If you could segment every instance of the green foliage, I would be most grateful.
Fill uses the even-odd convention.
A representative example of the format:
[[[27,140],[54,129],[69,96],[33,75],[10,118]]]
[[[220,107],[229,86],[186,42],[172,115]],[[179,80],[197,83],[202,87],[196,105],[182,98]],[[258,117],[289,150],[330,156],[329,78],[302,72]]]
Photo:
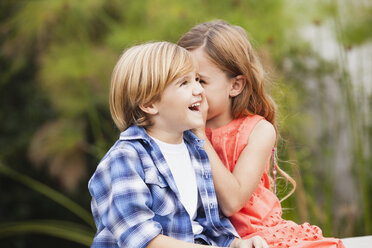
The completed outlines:
[[[77,204],[66,197],[62,194],[43,184],[27,176],[17,172],[0,163],[0,174],[4,175],[13,179],[19,182],[19,183],[24,184],[29,187],[35,191],[40,193],[46,196],[52,200],[55,201],[69,210],[75,214],[83,220],[92,227],[95,227],[91,214],[86,210],[81,207]]]
[[[352,8],[348,10],[355,13],[347,18],[351,18],[345,23],[340,23],[345,25],[342,32],[338,36],[339,39],[344,46],[348,49],[354,46],[362,45],[372,40],[372,6],[367,6],[364,8]],[[344,22],[343,20],[340,22]]]
[[[36,234],[43,234],[52,236],[72,241],[86,246],[90,246],[92,242],[94,235],[94,231],[90,230],[83,226],[68,222],[52,220],[43,220],[39,221],[28,221],[11,223],[0,223],[0,239],[5,237],[23,234],[27,234],[31,233]]]
[[[83,244],[88,246],[91,244],[94,234],[95,225],[91,214],[80,206],[60,193],[45,185],[27,176],[17,172],[0,163],[0,174],[13,179],[29,187],[35,191],[44,195],[67,209],[79,217],[87,223],[90,227],[80,225],[72,222],[53,220],[37,220],[17,222],[10,222],[0,223],[0,239],[5,237],[27,233],[34,233],[50,235]]]

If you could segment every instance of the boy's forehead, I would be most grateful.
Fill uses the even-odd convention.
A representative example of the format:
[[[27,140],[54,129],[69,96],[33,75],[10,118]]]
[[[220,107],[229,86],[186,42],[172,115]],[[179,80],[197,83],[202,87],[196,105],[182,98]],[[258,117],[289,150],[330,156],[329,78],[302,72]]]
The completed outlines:
[[[182,76],[177,79],[178,80],[187,79],[191,77],[194,77],[196,75],[196,71],[191,71]]]
[[[190,72],[183,74],[180,76],[176,78],[167,85],[175,85],[180,83],[186,80],[190,80],[190,79],[195,77],[196,76],[196,72],[194,71],[190,71]]]

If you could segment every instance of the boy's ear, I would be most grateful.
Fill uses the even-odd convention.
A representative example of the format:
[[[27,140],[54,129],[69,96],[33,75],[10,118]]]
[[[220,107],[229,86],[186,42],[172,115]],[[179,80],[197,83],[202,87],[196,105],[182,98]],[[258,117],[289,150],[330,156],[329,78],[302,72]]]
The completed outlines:
[[[245,76],[241,75],[238,75],[232,79],[233,81],[231,85],[230,94],[229,92],[230,97],[234,97],[239,95],[242,91],[244,88],[246,83],[246,79]]]
[[[139,108],[147,114],[152,115],[156,115],[158,112],[158,110],[155,104],[153,103],[146,103],[148,104],[143,104],[139,105]]]

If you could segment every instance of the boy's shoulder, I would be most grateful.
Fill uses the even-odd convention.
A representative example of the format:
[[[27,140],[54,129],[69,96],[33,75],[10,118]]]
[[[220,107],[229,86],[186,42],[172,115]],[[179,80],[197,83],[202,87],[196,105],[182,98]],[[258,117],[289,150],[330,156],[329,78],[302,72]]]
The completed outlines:
[[[90,185],[95,183],[96,181],[100,181],[102,177],[112,176],[114,172],[132,171],[136,171],[142,175],[143,173],[143,165],[142,161],[146,156],[147,152],[143,140],[143,138],[147,139],[138,126],[135,126],[135,128],[129,128],[121,133],[119,138],[114,144],[106,153],[100,161],[88,184]]]
[[[99,164],[105,163],[105,161],[107,161],[113,158],[117,158],[123,156],[128,156],[132,157],[132,153],[133,155],[137,153],[137,150],[135,145],[133,141],[127,141],[118,139],[112,146],[105,154],[100,161]]]
[[[133,125],[124,131],[120,133],[119,139],[115,142],[113,146],[108,150],[100,162],[101,163],[110,158],[114,157],[127,156],[131,157],[136,154],[141,150],[143,150],[143,143],[149,143],[149,137],[143,128]]]

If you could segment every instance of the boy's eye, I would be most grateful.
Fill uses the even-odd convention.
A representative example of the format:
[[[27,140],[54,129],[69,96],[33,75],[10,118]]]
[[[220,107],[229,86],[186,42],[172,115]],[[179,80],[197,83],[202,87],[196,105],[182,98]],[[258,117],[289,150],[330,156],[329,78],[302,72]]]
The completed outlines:
[[[187,85],[188,81],[184,81],[179,85],[182,86]]]
[[[198,80],[200,84],[206,84],[206,82],[200,79]]]

